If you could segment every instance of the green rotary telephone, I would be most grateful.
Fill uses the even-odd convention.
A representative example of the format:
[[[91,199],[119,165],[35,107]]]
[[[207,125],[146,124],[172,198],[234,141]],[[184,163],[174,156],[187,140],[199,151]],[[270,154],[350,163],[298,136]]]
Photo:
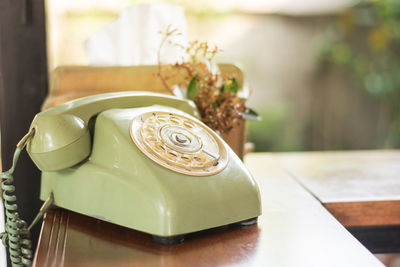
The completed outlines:
[[[20,151],[25,144],[30,157],[42,172],[40,199],[46,201],[41,213],[49,206],[53,205],[119,225],[151,234],[154,240],[166,244],[181,242],[186,234],[211,228],[235,223],[244,224],[253,224],[261,213],[260,196],[258,186],[239,158],[221,138],[198,119],[197,111],[193,102],[166,95],[146,92],[121,92],[91,96],[75,100],[46,110],[36,115],[30,127],[29,133],[18,147]],[[15,163],[7,175],[11,176]],[[10,196],[10,191],[6,190],[5,194]],[[8,238],[13,236],[8,232]],[[20,250],[24,248],[22,243]]]

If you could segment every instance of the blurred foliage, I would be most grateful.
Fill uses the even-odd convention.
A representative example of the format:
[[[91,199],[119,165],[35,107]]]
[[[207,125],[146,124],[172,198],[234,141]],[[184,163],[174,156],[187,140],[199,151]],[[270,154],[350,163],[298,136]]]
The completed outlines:
[[[269,151],[267,152],[286,151],[296,151],[305,150],[300,133],[296,130],[298,127],[289,119],[292,115],[293,111],[291,111],[288,105],[281,103],[270,107],[260,113],[261,121],[248,121],[248,138],[250,142],[254,143],[256,152]]]
[[[400,146],[400,128],[397,126],[400,121],[400,111],[399,107],[400,93],[400,1],[396,0],[376,0],[372,1],[362,1],[346,12],[340,15],[335,23],[329,27],[323,35],[318,37],[317,46],[317,52],[322,64],[322,70],[333,65],[338,66],[355,80],[363,88],[371,95],[376,97],[390,108],[390,117],[391,125],[388,130],[388,138],[390,143],[396,146]]]

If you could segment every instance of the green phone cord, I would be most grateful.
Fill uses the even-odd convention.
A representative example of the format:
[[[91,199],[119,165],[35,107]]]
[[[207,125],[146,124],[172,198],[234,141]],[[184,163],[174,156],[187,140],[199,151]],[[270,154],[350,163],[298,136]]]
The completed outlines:
[[[52,204],[54,200],[52,193],[43,205],[35,218],[28,227],[26,222],[19,217],[18,208],[16,203],[15,188],[13,184],[14,180],[13,174],[20,154],[28,141],[33,137],[35,130],[31,129],[21,140],[17,145],[13,158],[12,167],[7,171],[0,174],[1,180],[1,187],[3,191],[2,195],[5,211],[6,220],[4,233],[0,233],[0,238],[4,246],[8,247],[12,266],[30,266],[32,263],[32,257],[33,253],[31,248],[32,244],[30,237],[30,229],[38,222],[45,212]]]
[[[4,245],[9,247],[9,252],[12,266],[18,266],[31,265],[32,263],[31,259],[33,254],[31,248],[30,232],[28,229],[27,223],[23,220],[19,218],[18,208],[16,202],[16,197],[14,194],[15,190],[13,174],[17,162],[22,149],[17,146],[13,159],[13,163],[11,169],[5,172],[1,173],[1,178],[2,182],[1,187],[3,191],[3,197],[6,219],[5,228],[5,232],[1,233],[0,237]]]

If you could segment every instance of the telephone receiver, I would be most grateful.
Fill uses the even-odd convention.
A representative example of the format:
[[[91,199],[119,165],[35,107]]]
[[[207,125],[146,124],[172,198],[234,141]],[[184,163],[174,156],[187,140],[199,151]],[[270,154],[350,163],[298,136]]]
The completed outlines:
[[[40,198],[44,201],[52,196],[53,205],[115,224],[151,234],[156,242],[167,244],[181,242],[186,234],[224,225],[235,224],[247,225],[256,223],[258,217],[261,213],[260,195],[257,184],[238,157],[222,138],[199,120],[197,110],[193,102],[166,95],[147,92],[118,92],[85,97],[50,108],[37,114],[31,124],[30,129],[34,134],[26,144],[27,152],[42,173]]]
[[[27,150],[31,158],[41,171],[56,171],[70,167],[80,162],[85,159],[90,155],[92,138],[89,130],[89,124],[90,120],[103,111],[113,108],[131,108],[159,104],[179,109],[196,117],[197,112],[193,103],[165,95],[153,93],[122,92],[124,93],[111,93],[87,97],[48,109],[36,115],[31,125],[30,129],[35,128],[35,135],[31,141],[27,144]]]

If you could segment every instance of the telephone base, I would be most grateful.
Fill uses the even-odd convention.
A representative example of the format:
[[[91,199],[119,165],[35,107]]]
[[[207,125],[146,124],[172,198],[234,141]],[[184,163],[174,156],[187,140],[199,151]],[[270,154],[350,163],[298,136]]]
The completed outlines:
[[[111,109],[101,112],[96,118],[91,155],[86,160],[69,168],[57,171],[46,171],[42,172],[41,191],[41,199],[45,200],[52,192],[54,196],[54,204],[60,207],[119,225],[160,237],[175,237],[240,222],[246,225],[256,222],[242,222],[261,215],[260,196],[258,186],[241,161],[219,136],[213,134],[203,139],[191,132],[183,136],[174,135],[177,139],[172,138],[175,128],[186,134],[182,126],[173,126],[168,114],[176,114],[173,120],[184,119],[187,125],[197,131],[207,131],[194,118],[184,117],[182,111],[160,106],[126,109]],[[207,167],[201,175],[192,175],[182,172],[174,171],[148,157],[134,142],[130,135],[133,122],[141,124],[140,116],[150,113],[162,114],[158,117],[143,117],[144,120],[168,120],[174,128],[163,127],[155,131],[149,123],[147,128],[152,130],[155,137],[159,131],[166,131],[166,142],[185,142],[191,138],[195,144],[203,149],[204,143],[219,144],[218,149],[223,150],[226,166],[217,173],[203,174],[211,172]],[[202,170],[201,162],[221,157],[202,150],[205,154],[197,159],[191,156],[193,170]],[[166,158],[173,157],[172,167],[175,161],[184,166],[182,155],[170,153],[164,154],[166,146],[159,151]],[[170,239],[156,238],[154,239],[170,243]],[[177,153],[186,149],[191,149],[182,146]],[[140,131],[136,141],[140,140]],[[218,151],[214,146],[212,151]]]

